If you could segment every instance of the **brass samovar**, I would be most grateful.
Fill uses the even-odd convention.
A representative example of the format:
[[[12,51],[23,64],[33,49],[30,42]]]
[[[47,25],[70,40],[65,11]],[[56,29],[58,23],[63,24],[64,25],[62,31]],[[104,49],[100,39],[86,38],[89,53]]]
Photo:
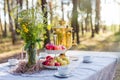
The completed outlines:
[[[55,41],[54,41],[56,45],[62,45],[66,47],[68,49],[72,47],[72,28],[70,27],[54,27],[53,29],[55,37]]]

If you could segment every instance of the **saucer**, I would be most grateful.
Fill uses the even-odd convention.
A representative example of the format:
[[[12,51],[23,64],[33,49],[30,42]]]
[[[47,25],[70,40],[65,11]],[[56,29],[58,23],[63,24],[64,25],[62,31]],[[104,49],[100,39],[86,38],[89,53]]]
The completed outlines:
[[[70,60],[74,61],[78,61],[80,59],[78,57],[74,56],[70,56]]]
[[[83,63],[92,63],[91,59],[90,61],[88,60],[87,60],[83,60]]]
[[[16,59],[8,59],[9,66],[16,66],[14,65],[18,64],[19,61]]]
[[[67,78],[72,76],[72,74],[62,75],[61,75],[57,72],[53,75],[60,78]]]

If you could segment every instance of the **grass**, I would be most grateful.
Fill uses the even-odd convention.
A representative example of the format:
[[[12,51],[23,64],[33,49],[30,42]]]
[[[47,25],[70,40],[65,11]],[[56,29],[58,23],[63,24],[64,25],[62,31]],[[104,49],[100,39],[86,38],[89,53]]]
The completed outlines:
[[[17,50],[21,48],[22,48],[23,44],[23,41],[22,40],[18,40],[15,45],[12,45],[12,42],[10,38],[5,38],[1,40],[0,45],[0,55],[2,53],[6,53],[12,51]]]
[[[90,51],[88,50],[93,51],[119,51],[119,49],[116,49],[115,48],[117,45],[117,48],[120,48],[119,43],[120,45],[120,32],[114,34],[110,32],[105,32],[107,33],[101,33],[98,35],[96,34],[94,38],[91,38],[90,35],[92,34],[88,33],[82,36],[80,36],[80,39],[81,43],[79,45],[75,46],[74,46],[70,49],[81,50]],[[21,50],[21,49],[23,46],[23,42],[22,40],[18,40],[15,45],[12,45],[12,42],[10,38],[3,38],[0,43],[0,54],[2,53],[6,53],[11,51],[13,52],[15,50]]]
[[[79,45],[75,46],[74,45],[71,49],[79,50],[92,51],[109,51],[113,52],[113,51],[117,52],[120,51],[120,32],[114,34],[112,33],[108,33],[97,35],[93,38],[87,37],[85,38],[87,39],[83,38],[81,39],[81,43]]]
[[[89,33],[82,36],[80,38],[81,43],[76,46],[72,46],[71,50],[80,50],[84,51],[82,50],[87,51],[106,51],[115,52],[119,52],[120,50],[120,32],[118,33],[112,34],[114,33],[108,32],[104,33],[100,33],[99,35],[96,34],[94,38],[91,38]],[[22,48],[24,44],[22,40],[18,40],[15,45],[12,45],[12,42],[10,38],[4,38],[6,39],[2,39],[0,43],[0,57],[1,59],[3,58],[10,57],[10,56],[14,56],[16,54],[20,53],[22,50]],[[3,57],[1,58],[1,55]]]

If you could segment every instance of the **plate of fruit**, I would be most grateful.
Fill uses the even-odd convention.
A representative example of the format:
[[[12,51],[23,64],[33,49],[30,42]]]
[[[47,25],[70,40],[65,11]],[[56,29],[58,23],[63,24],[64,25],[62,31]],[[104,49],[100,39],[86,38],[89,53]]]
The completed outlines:
[[[43,66],[44,67],[50,69],[58,69],[60,67],[64,67],[69,65],[70,63],[69,59],[66,55],[65,57],[65,54],[61,54],[58,56],[53,57],[51,56],[47,56],[45,60],[45,61],[42,62]]]
[[[49,43],[47,44],[46,44],[45,48],[47,53],[50,54],[59,54],[67,52],[66,51],[66,47],[62,45],[56,45]]]

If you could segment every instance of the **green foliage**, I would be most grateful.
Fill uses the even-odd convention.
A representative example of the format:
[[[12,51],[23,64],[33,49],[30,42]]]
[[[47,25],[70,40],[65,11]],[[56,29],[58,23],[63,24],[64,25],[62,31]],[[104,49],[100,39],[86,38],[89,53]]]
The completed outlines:
[[[40,42],[44,40],[44,37],[43,37],[45,33],[45,30],[46,24],[45,24],[42,22],[46,20],[45,19],[43,15],[43,13],[41,13],[39,9],[29,9],[27,10],[22,11],[18,14],[18,18],[19,28],[17,29],[17,33],[18,31],[21,35],[21,36],[25,42],[26,44],[26,48],[30,46],[29,45],[33,44],[34,43],[39,43],[40,45],[39,41]]]
[[[78,2],[80,2],[79,6],[80,10],[84,12],[91,13],[92,9],[92,7],[91,9],[92,5],[91,0],[81,0]]]

